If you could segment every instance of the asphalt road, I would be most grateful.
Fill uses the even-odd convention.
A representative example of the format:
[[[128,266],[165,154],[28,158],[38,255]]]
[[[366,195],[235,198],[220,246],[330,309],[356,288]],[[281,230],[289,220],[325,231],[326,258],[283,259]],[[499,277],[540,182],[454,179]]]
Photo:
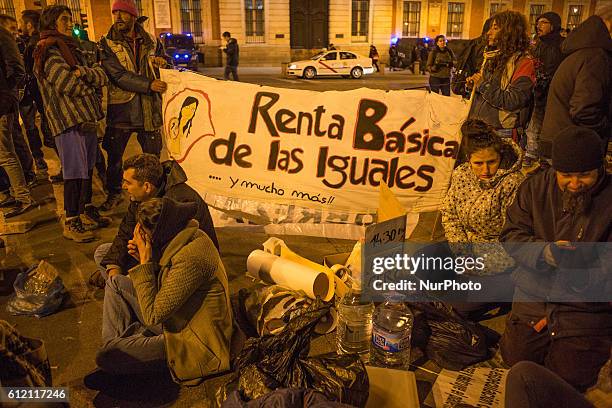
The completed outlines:
[[[417,88],[422,90],[428,83],[428,77],[423,75],[413,75],[410,70],[398,71],[385,71],[385,74],[377,73],[365,76],[360,80],[338,77],[320,77],[310,80],[294,77],[286,77],[282,75],[280,68],[266,67],[239,67],[238,72],[241,81],[255,84],[285,88],[323,91],[332,90],[349,90],[361,88],[368,88],[388,90],[396,90]],[[201,68],[200,73],[214,78],[223,79],[223,68]]]

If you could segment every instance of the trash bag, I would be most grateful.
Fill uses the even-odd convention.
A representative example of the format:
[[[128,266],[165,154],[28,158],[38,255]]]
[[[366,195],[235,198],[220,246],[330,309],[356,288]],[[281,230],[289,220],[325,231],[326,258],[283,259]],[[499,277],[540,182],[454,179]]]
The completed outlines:
[[[455,371],[459,371],[473,364],[487,360],[493,356],[493,349],[498,343],[500,336],[497,332],[479,324],[464,319],[453,310],[441,302],[412,303],[410,306],[420,311],[423,316],[420,320],[422,324],[414,327],[416,339],[426,339],[424,350],[428,357],[443,368]]]
[[[314,301],[303,292],[293,291],[278,285],[267,285],[257,284],[253,288],[241,289],[232,301],[232,305],[234,313],[234,319],[245,334],[249,337],[260,337],[266,335],[275,335],[281,333],[288,323],[290,321],[309,309]],[[330,308],[330,313],[322,317],[314,328],[315,334],[324,334],[330,332],[335,327],[336,317],[335,309]]]
[[[279,388],[308,388],[321,392],[330,400],[361,407],[365,406],[369,392],[369,383],[367,373],[364,365],[357,355],[340,355],[333,354],[315,357],[308,357],[311,337],[319,320],[328,314],[331,305],[317,300],[303,313],[290,321],[279,335],[269,335],[258,338],[250,338],[235,363],[236,368],[240,375],[238,388],[242,396],[251,399],[256,399]]]
[[[61,306],[66,292],[62,281],[52,266],[42,260],[41,263],[18,275],[13,286],[16,293],[7,305],[7,311],[14,315],[28,315],[38,317],[43,317],[52,314]]]

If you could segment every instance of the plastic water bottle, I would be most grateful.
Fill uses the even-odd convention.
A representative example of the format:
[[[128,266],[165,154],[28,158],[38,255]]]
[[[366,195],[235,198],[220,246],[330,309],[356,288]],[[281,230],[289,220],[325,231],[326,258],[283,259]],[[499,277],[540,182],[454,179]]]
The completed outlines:
[[[348,291],[344,297],[338,301],[337,306],[338,316],[337,333],[337,354],[358,354],[364,363],[369,361],[372,330],[372,315],[374,310],[374,306],[372,302],[362,301],[360,288],[355,288]]]
[[[407,367],[409,363],[410,353],[410,345],[413,322],[413,315],[411,311],[403,302],[395,303],[388,300],[386,302],[379,305],[376,309],[373,316],[372,351],[372,359],[374,364],[383,367]]]

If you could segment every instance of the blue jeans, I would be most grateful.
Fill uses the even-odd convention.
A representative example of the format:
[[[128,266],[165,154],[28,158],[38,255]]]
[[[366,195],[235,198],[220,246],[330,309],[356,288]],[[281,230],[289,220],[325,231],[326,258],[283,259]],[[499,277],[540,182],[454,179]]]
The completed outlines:
[[[103,243],[97,247],[94,253],[94,261],[99,271],[101,276],[103,277],[105,281],[109,278],[106,272],[106,268],[101,265],[102,261],[110,249],[113,243]]]
[[[112,374],[121,375],[160,371],[167,370],[166,356],[163,333],[160,325],[149,327],[145,325],[133,283],[128,276],[118,275],[108,279],[106,283],[103,310],[102,337],[103,345],[96,355],[96,364],[104,371]]]

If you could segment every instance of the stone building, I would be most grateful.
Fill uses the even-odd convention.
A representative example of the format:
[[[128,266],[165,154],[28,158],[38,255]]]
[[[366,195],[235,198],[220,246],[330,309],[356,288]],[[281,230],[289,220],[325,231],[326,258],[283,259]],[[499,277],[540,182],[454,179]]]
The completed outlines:
[[[337,47],[367,55],[370,43],[376,45],[382,58],[386,58],[389,45],[393,38],[408,37],[432,37],[443,33],[449,38],[472,38],[479,35],[485,19],[499,10],[510,9],[524,13],[532,24],[540,13],[552,10],[561,15],[563,27],[574,27],[594,12],[599,0],[412,0],[408,1],[398,0],[136,0],[141,14],[150,17],[145,26],[151,32],[191,33],[204,56],[206,66],[222,65],[221,34],[227,30],[240,42],[240,65],[262,66],[272,65],[309,56],[332,43]],[[97,39],[107,31],[112,22],[110,8],[111,0],[45,0],[69,5],[77,22],[82,18],[87,20],[89,39]],[[37,8],[32,0],[0,0],[0,12],[17,15],[25,8]]]

